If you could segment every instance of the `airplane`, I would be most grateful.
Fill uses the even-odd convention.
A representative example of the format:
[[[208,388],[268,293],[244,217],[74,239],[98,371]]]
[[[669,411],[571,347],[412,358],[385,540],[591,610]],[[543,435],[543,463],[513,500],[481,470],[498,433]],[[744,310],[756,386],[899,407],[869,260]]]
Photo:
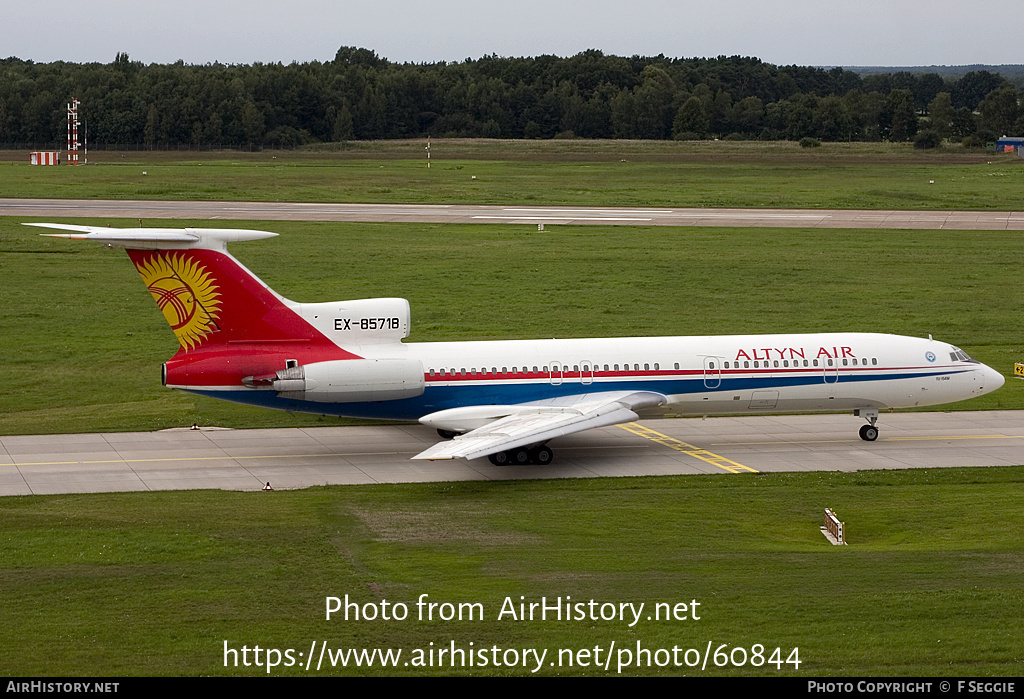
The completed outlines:
[[[488,458],[494,465],[551,463],[551,439],[593,428],[659,416],[822,411],[850,411],[866,420],[858,435],[868,443],[877,439],[880,410],[944,404],[986,394],[1003,386],[1004,376],[950,344],[936,340],[875,333],[838,333],[403,343],[410,333],[411,307],[405,298],[381,298],[309,304],[282,298],[226,251],[229,243],[274,238],[276,233],[239,229],[118,229],[51,223],[25,223],[72,232],[41,235],[95,241],[113,248],[124,248],[180,342],[180,350],[162,366],[163,385],[201,395],[284,410],[346,417],[418,421],[436,429],[444,440],[411,458],[433,460]]]

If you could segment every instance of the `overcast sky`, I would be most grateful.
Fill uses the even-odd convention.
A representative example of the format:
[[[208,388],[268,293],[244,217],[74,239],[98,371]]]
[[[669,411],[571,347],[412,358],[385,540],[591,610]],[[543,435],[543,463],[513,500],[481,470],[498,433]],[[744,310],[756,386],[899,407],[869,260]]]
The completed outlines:
[[[573,55],[591,47],[615,55],[664,55],[672,57],[754,56],[776,65],[875,65],[896,66],[1024,63],[1024,3],[1019,0],[766,0],[617,0],[522,0],[499,3],[468,0],[362,0],[175,0],[166,3],[147,0],[4,0],[0,5],[0,57],[15,56],[36,61],[111,62],[119,51],[142,63],[234,63],[330,61],[340,46],[365,47],[394,62],[458,61],[494,53],[502,56]]]

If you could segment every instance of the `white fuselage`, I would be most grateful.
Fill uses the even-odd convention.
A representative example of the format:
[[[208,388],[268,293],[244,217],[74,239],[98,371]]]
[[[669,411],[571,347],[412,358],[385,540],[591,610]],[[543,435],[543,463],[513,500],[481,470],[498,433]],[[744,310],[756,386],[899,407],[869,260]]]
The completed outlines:
[[[953,346],[940,341],[883,334],[847,333],[811,334],[447,342],[423,343],[386,342],[351,348],[366,359],[420,362],[425,389],[415,397],[386,401],[363,401],[326,405],[322,402],[296,409],[358,417],[413,419],[441,410],[470,405],[523,403],[588,392],[638,390],[665,394],[668,404],[644,410],[644,414],[705,414],[900,408],[941,404],[970,398],[996,389],[1004,383],[1001,374],[969,358]]]

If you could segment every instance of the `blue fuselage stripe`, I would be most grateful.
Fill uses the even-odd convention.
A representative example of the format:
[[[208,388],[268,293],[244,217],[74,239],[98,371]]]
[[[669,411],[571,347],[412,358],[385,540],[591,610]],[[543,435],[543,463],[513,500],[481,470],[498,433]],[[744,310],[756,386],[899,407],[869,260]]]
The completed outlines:
[[[196,394],[248,404],[291,411],[358,418],[379,419],[414,420],[436,411],[469,405],[516,404],[590,392],[617,391],[649,391],[670,395],[722,393],[819,385],[823,386],[878,381],[889,381],[957,374],[965,370],[938,370],[891,373],[841,373],[824,376],[821,371],[788,374],[732,376],[726,375],[691,375],[686,378],[661,376],[645,379],[634,378],[617,380],[599,379],[586,384],[576,378],[556,384],[543,380],[526,380],[512,381],[495,379],[459,380],[448,382],[429,380],[422,394],[413,398],[377,402],[335,403],[304,401],[279,397],[276,392],[268,390],[188,390]]]

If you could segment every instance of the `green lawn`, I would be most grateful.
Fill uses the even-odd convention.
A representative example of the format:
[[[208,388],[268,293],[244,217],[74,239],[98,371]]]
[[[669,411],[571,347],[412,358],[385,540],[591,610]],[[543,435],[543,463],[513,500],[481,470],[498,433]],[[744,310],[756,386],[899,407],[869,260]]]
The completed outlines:
[[[655,664],[677,647],[684,667],[627,667],[622,674],[798,674],[812,676],[1019,676],[1024,593],[1020,528],[1024,467],[847,473],[766,474],[361,486],[250,493],[203,491],[0,498],[0,673],[10,676],[265,675],[265,666],[225,667],[225,649],[291,649],[293,662],[271,674],[530,674],[533,663],[517,666],[300,669],[315,641],[334,649],[401,648],[403,664],[416,653],[450,648],[548,651],[541,674],[612,675],[625,656],[615,653],[609,670],[595,667],[609,650],[648,649]],[[282,237],[233,246],[232,253],[279,292],[302,302],[401,295],[413,302],[413,341],[544,337],[833,331],[876,331],[942,338],[1008,375],[1024,357],[1021,335],[1020,232],[688,228],[413,225],[238,221],[217,224],[271,230]],[[346,201],[1023,209],[1020,160],[954,152],[923,154],[882,144],[837,144],[806,152],[792,144],[514,143],[434,143],[434,167],[425,170],[421,143],[367,144],[333,154],[135,154],[79,170],[36,168],[0,161],[3,196],[123,197]],[[337,422],[237,406],[169,391],[159,386],[159,365],[176,351],[176,341],[123,252],[38,235],[15,218],[0,218],[0,352],[0,434],[153,429],[191,424],[255,427]],[[498,619],[502,605],[544,599],[638,605],[698,603],[699,620],[577,621]],[[326,598],[347,596],[368,611],[404,602],[414,616],[403,621],[324,619]],[[484,620],[418,621],[416,603],[424,593],[430,602],[480,604]],[[1001,390],[958,408],[1024,408],[1024,382],[1010,380]],[[827,506],[846,522],[850,547],[831,547],[817,530]],[[742,667],[685,666],[708,647],[747,661]],[[125,221],[67,219],[75,223],[123,226]],[[159,225],[211,225],[202,220]]]
[[[87,167],[30,167],[24,154],[0,153],[0,191],[7,197],[239,200],[327,202],[438,203],[649,206],[924,209],[1024,209],[1024,162],[1012,155],[948,150],[925,153],[895,144],[832,144],[821,149],[802,149],[791,143],[762,144],[587,141],[557,142],[433,142],[431,168],[427,169],[423,142],[352,144],[350,149],[331,152],[192,153],[98,152]]]
[[[266,241],[237,244],[231,249],[243,263],[285,297],[308,302],[387,296],[409,297],[413,311],[412,341],[836,331],[875,331],[944,339],[1009,376],[1024,356],[1020,332],[1019,231],[912,231],[559,226],[544,231],[513,225],[371,224],[239,221],[223,225],[272,230],[282,236]],[[42,237],[15,219],[0,219],[0,253],[6,285],[0,319],[0,378],[7,389],[0,395],[0,434],[141,430],[201,423],[237,427],[337,424],[331,420],[244,407],[169,391],[159,385],[160,364],[176,351],[176,341],[124,253],[87,243]],[[1024,407],[1024,382],[1010,381],[999,391],[957,407],[979,409]],[[199,220],[166,225],[204,225]]]
[[[272,669],[274,675],[361,674],[530,674],[530,668],[485,667],[302,668],[312,642],[326,642],[329,648],[401,648],[407,661],[418,648],[548,649],[540,674],[614,675],[623,650],[680,648],[681,667],[625,667],[623,674],[871,676],[1017,676],[1022,666],[1020,640],[1024,631],[1024,546],[1017,535],[1024,468],[910,470],[899,472],[780,474],[357,486],[268,493],[178,492],[0,498],[0,596],[0,672],[7,675],[262,675],[266,667],[224,667],[224,648],[294,649],[295,664]],[[508,599],[515,605],[551,600],[645,605],[640,621],[594,620],[521,619],[499,614]],[[685,649],[707,650],[763,647],[766,660],[779,648],[782,663],[735,667],[686,668]],[[403,620],[325,618],[326,598],[347,596],[365,612],[406,605],[410,616]],[[434,604],[478,603],[484,618],[420,621],[415,603],[424,595]],[[847,524],[849,547],[832,547],[819,532],[823,507],[832,507]],[[567,666],[565,651],[612,649],[616,649],[610,668]],[[657,603],[687,604],[686,619],[647,619]]]

